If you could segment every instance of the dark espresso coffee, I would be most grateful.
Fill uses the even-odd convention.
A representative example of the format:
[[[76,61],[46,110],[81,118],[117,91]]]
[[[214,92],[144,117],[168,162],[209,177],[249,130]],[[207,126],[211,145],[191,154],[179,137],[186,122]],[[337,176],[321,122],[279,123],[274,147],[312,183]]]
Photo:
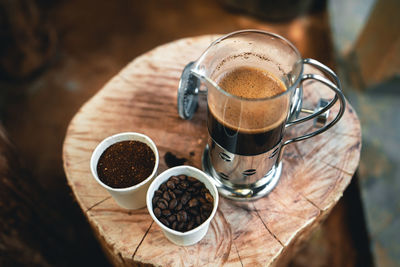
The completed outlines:
[[[230,70],[217,77],[216,81],[220,88],[233,96],[220,95],[222,96],[210,96],[208,103],[208,121],[207,119],[209,133],[215,142],[231,153],[242,155],[255,155],[263,153],[269,150],[278,144],[282,137],[288,110],[288,96],[282,96],[275,98],[270,98],[285,92],[286,88],[282,81],[271,73],[257,68],[249,67],[239,67]]]

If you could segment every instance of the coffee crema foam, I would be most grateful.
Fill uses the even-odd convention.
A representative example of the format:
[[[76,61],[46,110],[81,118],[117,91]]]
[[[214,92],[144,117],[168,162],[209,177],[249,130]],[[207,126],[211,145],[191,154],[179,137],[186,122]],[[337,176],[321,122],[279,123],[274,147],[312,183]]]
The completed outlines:
[[[232,129],[250,133],[266,132],[277,127],[283,123],[287,117],[288,105],[289,101],[287,96],[258,101],[253,100],[268,98],[284,93],[287,89],[283,82],[273,74],[265,70],[253,67],[242,66],[228,70],[217,77],[216,82],[220,88],[232,95],[239,97],[239,99],[224,96],[213,98],[211,95],[209,103],[209,110],[218,121]]]
[[[257,99],[271,97],[282,93],[286,91],[286,88],[282,81],[276,77],[271,73],[264,70],[252,67],[239,67],[224,73],[218,78],[217,83],[223,90],[231,94],[242,98]]]

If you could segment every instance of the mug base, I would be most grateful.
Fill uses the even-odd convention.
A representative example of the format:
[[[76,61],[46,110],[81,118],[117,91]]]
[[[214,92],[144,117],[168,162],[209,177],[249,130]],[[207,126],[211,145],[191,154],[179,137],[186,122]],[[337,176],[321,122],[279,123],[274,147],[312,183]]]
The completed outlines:
[[[206,145],[202,157],[202,165],[203,171],[207,173],[211,177],[220,194],[224,197],[234,200],[239,201],[250,201],[258,199],[268,194],[274,189],[278,182],[280,178],[282,170],[282,162],[275,164],[272,168],[263,178],[266,182],[253,187],[248,186],[246,187],[232,186],[222,182],[214,168],[210,160],[209,153],[209,147],[210,146]]]

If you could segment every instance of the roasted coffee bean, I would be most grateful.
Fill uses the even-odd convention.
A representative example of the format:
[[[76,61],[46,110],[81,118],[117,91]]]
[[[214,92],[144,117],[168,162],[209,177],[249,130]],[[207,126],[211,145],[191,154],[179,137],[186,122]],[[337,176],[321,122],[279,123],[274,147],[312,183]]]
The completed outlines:
[[[174,189],[173,191],[176,195],[180,195],[184,192],[178,189]]]
[[[177,225],[177,230],[181,231],[184,230],[185,224],[185,222],[182,222]]]
[[[160,190],[156,190],[154,193],[155,196],[161,196],[163,192]]]
[[[176,207],[175,210],[179,211],[180,210],[184,207],[183,206],[181,202],[179,202]]]
[[[157,207],[156,208],[155,207],[153,211],[154,213],[154,214],[158,219],[161,215],[161,209]]]
[[[197,209],[196,208],[192,208],[188,210],[189,214],[190,212],[191,214],[197,216],[195,215],[199,215],[199,213]]]
[[[155,206],[156,206],[156,204],[160,197],[158,196],[154,196],[152,200],[152,205]]]
[[[165,199],[161,198],[157,203],[157,207],[159,207],[161,209],[166,209],[168,207],[168,203]]]
[[[197,224],[199,225],[203,222],[201,222],[201,218],[200,215],[197,215],[195,218]]]
[[[189,183],[186,181],[182,181],[178,184],[177,188],[178,186],[178,189],[185,190],[189,187]]]
[[[162,185],[161,183],[159,190],[163,191],[164,192],[167,188],[166,184],[164,182]]]
[[[188,232],[189,230],[193,229],[193,227],[195,223],[194,221],[190,221],[187,226],[187,227]]]
[[[201,204],[206,204],[207,202],[203,197],[199,197],[198,199]]]
[[[194,183],[198,181],[196,178],[192,177],[189,176],[187,179],[189,182]]]
[[[168,190],[168,193],[171,198],[172,199],[176,199],[176,196],[174,192],[170,190]]]
[[[198,200],[196,198],[192,198],[188,203],[188,206],[191,208],[196,207],[198,204]]]
[[[171,211],[167,209],[163,210],[162,209],[162,214],[163,216],[167,216],[171,215]]]
[[[172,176],[169,180],[172,182],[176,185],[178,183],[179,183],[180,180],[179,179],[177,176]]]
[[[175,183],[173,181],[169,180],[167,182],[167,186],[168,188],[173,190],[174,188],[175,190]]]
[[[184,205],[186,205],[186,203],[190,200],[191,196],[188,192],[186,192],[182,195],[181,199],[181,203]]]
[[[177,203],[178,203],[176,198],[172,199],[169,203],[169,207],[168,205],[169,209],[173,210],[177,205]]]
[[[172,224],[171,228],[174,230],[177,230],[177,226],[178,222],[177,221],[173,221]]]
[[[204,185],[200,182],[197,182],[192,185],[196,188],[200,188]]]
[[[172,215],[168,217],[167,220],[171,223],[175,222],[177,220],[176,215]]]
[[[196,190],[197,189],[193,187],[189,187],[187,190],[187,192],[192,193],[194,193]]]
[[[183,175],[180,175],[178,176],[179,180],[184,181],[187,179],[187,176],[182,174]]]
[[[178,222],[186,222],[187,218],[187,214],[186,212],[182,210],[183,211],[179,211],[177,214],[177,218]]]
[[[163,194],[163,196],[162,196],[165,200],[170,201],[171,198],[170,197],[167,191],[166,190]]]
[[[211,215],[211,211],[204,211],[203,213],[206,218],[207,218]]]
[[[206,202],[213,203],[214,200],[212,195],[209,193],[205,193],[205,199],[208,201]]]
[[[205,211],[211,211],[213,207],[212,206],[211,204],[206,204],[202,205],[201,209]]]
[[[160,222],[164,224],[164,225],[168,227],[170,224],[167,219],[163,218],[159,218]]]

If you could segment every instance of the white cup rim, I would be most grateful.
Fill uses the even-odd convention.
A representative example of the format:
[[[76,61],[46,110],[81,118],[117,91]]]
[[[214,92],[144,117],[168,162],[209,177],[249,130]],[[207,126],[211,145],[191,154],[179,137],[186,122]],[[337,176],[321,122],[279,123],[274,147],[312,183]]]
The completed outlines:
[[[108,190],[116,192],[128,192],[136,189],[144,185],[153,178],[157,171],[159,163],[159,157],[158,150],[155,144],[150,137],[140,133],[134,132],[121,132],[108,137],[102,140],[96,147],[93,151],[90,162],[91,171],[93,176],[98,183],[102,186]],[[132,140],[137,140],[133,138],[136,137],[142,138],[147,141],[145,142],[152,150],[155,155],[155,164],[152,172],[146,179],[139,183],[129,187],[121,188],[114,188],[106,184],[99,179],[97,172],[97,164],[100,157],[104,152],[107,148],[116,143],[123,141]],[[122,137],[130,137],[126,139],[119,139]],[[106,143],[110,143],[106,146],[105,145]],[[95,155],[100,155],[96,158]]]
[[[153,219],[163,230],[168,232],[174,235],[184,237],[182,236],[187,236],[198,232],[200,228],[207,226],[214,217],[218,207],[219,199],[218,191],[210,176],[202,171],[194,167],[186,165],[178,166],[166,170],[160,174],[154,179],[149,188],[147,192],[146,200],[147,206],[149,213]],[[213,209],[209,217],[201,224],[195,228],[191,230],[184,232],[177,231],[170,228],[161,223],[155,215],[154,216],[152,201],[153,192],[156,190],[155,187],[156,181],[163,177],[167,176],[167,178],[169,174],[181,169],[183,170],[188,169],[199,175],[203,176],[208,182],[210,184],[214,194],[213,193],[214,200],[213,205]]]

